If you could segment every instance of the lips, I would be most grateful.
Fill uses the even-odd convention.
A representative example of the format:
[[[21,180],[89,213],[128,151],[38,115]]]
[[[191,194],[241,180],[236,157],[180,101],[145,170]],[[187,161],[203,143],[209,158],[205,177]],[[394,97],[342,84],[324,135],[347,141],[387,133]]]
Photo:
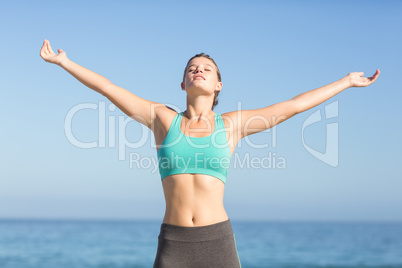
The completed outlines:
[[[202,75],[198,74],[194,76],[194,80],[195,80],[199,77],[201,77],[204,81],[205,79]]]

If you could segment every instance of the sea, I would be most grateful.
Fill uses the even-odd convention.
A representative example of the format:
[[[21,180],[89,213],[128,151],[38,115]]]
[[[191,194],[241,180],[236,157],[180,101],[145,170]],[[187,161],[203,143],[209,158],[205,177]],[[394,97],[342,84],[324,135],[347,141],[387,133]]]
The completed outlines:
[[[279,268],[338,268],[373,267],[393,268],[402,267],[402,222],[351,222],[241,221],[231,219],[242,268],[272,267]],[[18,219],[0,219],[0,268],[133,268],[152,267],[156,253],[158,237],[161,221],[131,220],[82,220]]]

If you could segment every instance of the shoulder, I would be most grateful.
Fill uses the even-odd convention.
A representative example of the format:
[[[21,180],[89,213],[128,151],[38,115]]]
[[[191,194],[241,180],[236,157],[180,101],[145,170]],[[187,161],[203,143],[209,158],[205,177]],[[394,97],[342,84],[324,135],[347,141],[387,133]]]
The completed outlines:
[[[178,115],[178,112],[172,108],[166,105],[162,105],[164,106],[159,106],[155,108],[155,122],[154,129],[158,131],[162,131],[163,132],[170,127],[171,124],[176,115]]]
[[[236,124],[238,116],[239,116],[239,111],[233,111],[229,112],[226,112],[221,114],[221,117],[225,125],[225,127],[230,128],[231,128]]]
[[[156,118],[160,119],[161,120],[172,118],[172,119],[177,115],[179,114],[176,110],[166,105],[162,105],[164,106],[159,106],[155,108],[155,114]]]

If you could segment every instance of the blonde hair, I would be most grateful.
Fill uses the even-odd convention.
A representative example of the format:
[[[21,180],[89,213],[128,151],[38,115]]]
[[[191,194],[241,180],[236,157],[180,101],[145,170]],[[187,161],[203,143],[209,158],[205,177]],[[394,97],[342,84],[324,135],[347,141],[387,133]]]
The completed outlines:
[[[197,54],[188,60],[187,64],[185,68],[183,78],[183,82],[184,82],[187,71],[188,64],[189,64],[192,59],[199,57],[203,57],[208,59],[212,61],[216,67],[217,73],[218,81],[221,82],[221,75],[218,67],[214,60],[208,55],[204,53],[200,53],[198,54]],[[218,98],[217,100],[220,91],[216,91],[215,94],[212,106],[212,111],[214,108],[218,103]]]

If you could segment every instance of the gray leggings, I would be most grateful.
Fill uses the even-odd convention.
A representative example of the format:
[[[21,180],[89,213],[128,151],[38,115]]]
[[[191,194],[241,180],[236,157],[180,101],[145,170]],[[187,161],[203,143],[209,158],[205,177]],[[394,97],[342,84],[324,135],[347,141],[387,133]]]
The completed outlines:
[[[240,268],[241,266],[236,247],[235,238],[229,218],[228,220],[211,225],[196,227],[186,227],[173,225],[162,223],[158,240],[158,246],[155,260],[153,268],[182,268],[221,267]]]

